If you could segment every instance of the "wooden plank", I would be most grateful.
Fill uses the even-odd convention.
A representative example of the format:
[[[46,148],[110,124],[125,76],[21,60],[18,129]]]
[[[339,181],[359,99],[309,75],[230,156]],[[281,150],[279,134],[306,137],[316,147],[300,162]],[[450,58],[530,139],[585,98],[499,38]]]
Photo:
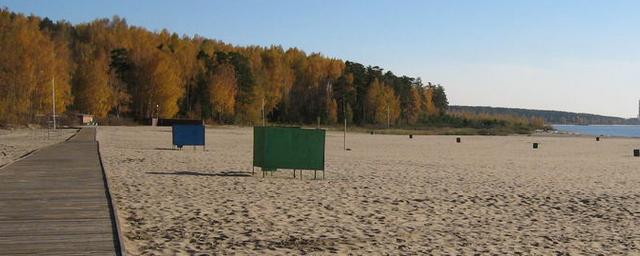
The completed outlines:
[[[57,234],[49,235],[34,235],[22,236],[0,237],[0,247],[8,246],[7,247],[22,245],[25,246],[30,246],[30,244],[38,243],[39,244],[57,244],[67,242],[97,242],[101,241],[106,242],[109,244],[113,243],[113,236],[108,233],[96,233],[92,234],[66,234],[62,236]]]
[[[83,219],[61,220],[52,220],[48,219],[44,220],[33,220],[11,221],[0,221],[0,237],[23,236],[46,235],[56,235],[61,233],[70,234],[84,234],[107,233],[112,231],[111,220],[110,218],[108,219]]]
[[[105,193],[103,189],[97,189],[89,188],[87,189],[80,189],[58,190],[51,190],[51,189],[39,191],[30,191],[30,193],[25,193],[21,190],[18,189],[9,191],[4,191],[0,192],[0,198],[3,198],[3,200],[63,200],[75,198],[75,199],[90,198],[95,198],[95,200],[100,200],[101,198],[105,198]]]
[[[27,243],[1,244],[0,247],[0,255],[99,255],[117,255],[113,248],[113,244],[109,245],[109,241],[102,240],[90,241],[69,241],[51,242],[45,243],[35,240]]]

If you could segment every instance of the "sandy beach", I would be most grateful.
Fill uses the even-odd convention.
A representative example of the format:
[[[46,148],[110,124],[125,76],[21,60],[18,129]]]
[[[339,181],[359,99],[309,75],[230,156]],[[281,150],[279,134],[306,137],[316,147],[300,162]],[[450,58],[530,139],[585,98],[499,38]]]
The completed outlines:
[[[20,128],[22,129],[4,130],[0,130],[0,167],[11,163],[17,160],[21,157],[39,148],[60,142],[65,140],[74,134],[78,130],[74,129],[60,129],[48,131],[45,129],[34,129]]]
[[[556,255],[640,255],[640,170],[640,158],[632,158],[632,149],[640,147],[639,139],[603,138],[599,143],[590,137],[490,136],[463,136],[460,144],[455,143],[455,136],[417,136],[349,134],[347,144],[351,151],[343,151],[342,132],[328,132],[326,143],[326,180],[312,180],[313,172],[305,172],[303,179],[294,179],[291,169],[263,178],[260,172],[251,177],[252,149],[252,128],[231,127],[206,129],[207,148],[171,150],[171,127],[100,127],[98,132],[101,154],[116,202],[128,252],[133,255],[211,255],[224,254],[257,255],[269,254],[312,255],[339,254],[370,255],[445,254]],[[532,142],[540,142],[540,149],[532,150]]]

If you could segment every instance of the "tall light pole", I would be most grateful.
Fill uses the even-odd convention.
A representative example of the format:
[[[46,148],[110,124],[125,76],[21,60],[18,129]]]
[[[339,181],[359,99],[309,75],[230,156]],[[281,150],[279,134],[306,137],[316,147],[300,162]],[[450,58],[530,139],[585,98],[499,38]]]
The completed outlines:
[[[344,95],[343,95],[342,99],[343,105],[343,111],[344,127],[343,144],[343,150],[347,151],[346,150],[346,140],[347,124],[346,109],[345,104],[346,106],[346,103]]]
[[[56,72],[55,66],[52,71],[52,111],[53,117],[52,115],[53,123],[53,128],[55,131],[56,127],[56,120],[55,105],[56,107],[55,100],[55,70]],[[53,49],[52,54],[55,60],[56,55],[55,50],[56,49]]]
[[[52,110],[53,116],[52,114],[53,122],[53,128],[55,131],[56,127],[56,120],[55,105],[56,107],[55,100],[55,79],[56,78],[52,77]]]
[[[265,111],[265,107],[264,96],[262,99],[262,114],[263,126],[266,127]]]

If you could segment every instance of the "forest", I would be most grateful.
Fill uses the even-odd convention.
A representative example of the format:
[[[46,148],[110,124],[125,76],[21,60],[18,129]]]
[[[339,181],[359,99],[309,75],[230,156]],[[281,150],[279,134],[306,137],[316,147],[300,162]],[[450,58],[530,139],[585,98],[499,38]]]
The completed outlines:
[[[200,36],[180,36],[167,30],[156,32],[128,24],[125,19],[116,16],[75,25],[63,20],[56,21],[31,15],[27,16],[4,8],[0,12],[0,126],[32,124],[42,124],[51,119],[54,102],[56,113],[69,116],[78,113],[94,115],[100,123],[117,124],[124,120],[133,120],[139,123],[152,117],[169,118],[202,119],[211,124],[230,124],[249,125],[267,123],[303,125],[320,123],[329,126],[340,124],[345,118],[350,125],[373,128],[428,129],[443,127],[479,129],[481,134],[508,133],[521,133],[545,127],[539,118],[511,113],[486,115],[471,109],[463,113],[449,110],[449,103],[443,86],[417,78],[399,75],[379,67],[328,57],[318,53],[308,53],[296,48],[284,49],[280,46],[238,46]]]
[[[471,106],[449,106],[448,113],[464,113],[492,115],[507,115],[518,116],[528,118],[542,118],[545,123],[554,124],[563,124],[586,125],[594,124],[605,125],[636,124],[640,124],[638,118],[631,118],[627,119],[618,117],[606,116],[583,113],[566,112],[562,111],[541,110],[510,108],[491,107]]]
[[[98,19],[88,23],[77,24],[15,13],[5,8],[0,13],[0,124],[21,124],[32,123],[51,115],[54,96],[56,113],[81,113],[92,114],[100,120],[125,118],[140,120],[151,117],[204,119],[209,122],[221,124],[260,124],[263,115],[268,122],[288,124],[307,124],[319,122],[328,125],[341,123],[345,116],[348,122],[358,125],[415,125],[446,114],[448,103],[444,89],[440,84],[424,83],[420,78],[397,75],[381,68],[324,56],[318,53],[308,53],[296,48],[250,46],[242,47],[199,36],[183,36],[164,30],[156,32],[127,24],[126,20],[116,16],[110,19]]]

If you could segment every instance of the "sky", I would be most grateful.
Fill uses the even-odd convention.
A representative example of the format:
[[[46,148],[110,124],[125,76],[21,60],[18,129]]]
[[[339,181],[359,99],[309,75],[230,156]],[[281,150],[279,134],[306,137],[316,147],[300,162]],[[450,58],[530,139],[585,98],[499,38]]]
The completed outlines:
[[[399,75],[406,75],[441,84],[445,87],[450,104],[461,105],[511,107],[581,112],[624,117],[637,117],[640,95],[640,1],[604,0],[443,0],[439,1],[419,0],[290,0],[168,1],[162,0],[110,1],[67,0],[63,1],[0,0],[0,5],[13,11],[45,17],[55,20],[63,19],[75,24],[117,15],[126,19],[129,24],[159,31],[164,28],[182,35],[199,35],[237,45],[251,45],[297,47],[309,53],[318,52],[328,56],[380,67]]]

